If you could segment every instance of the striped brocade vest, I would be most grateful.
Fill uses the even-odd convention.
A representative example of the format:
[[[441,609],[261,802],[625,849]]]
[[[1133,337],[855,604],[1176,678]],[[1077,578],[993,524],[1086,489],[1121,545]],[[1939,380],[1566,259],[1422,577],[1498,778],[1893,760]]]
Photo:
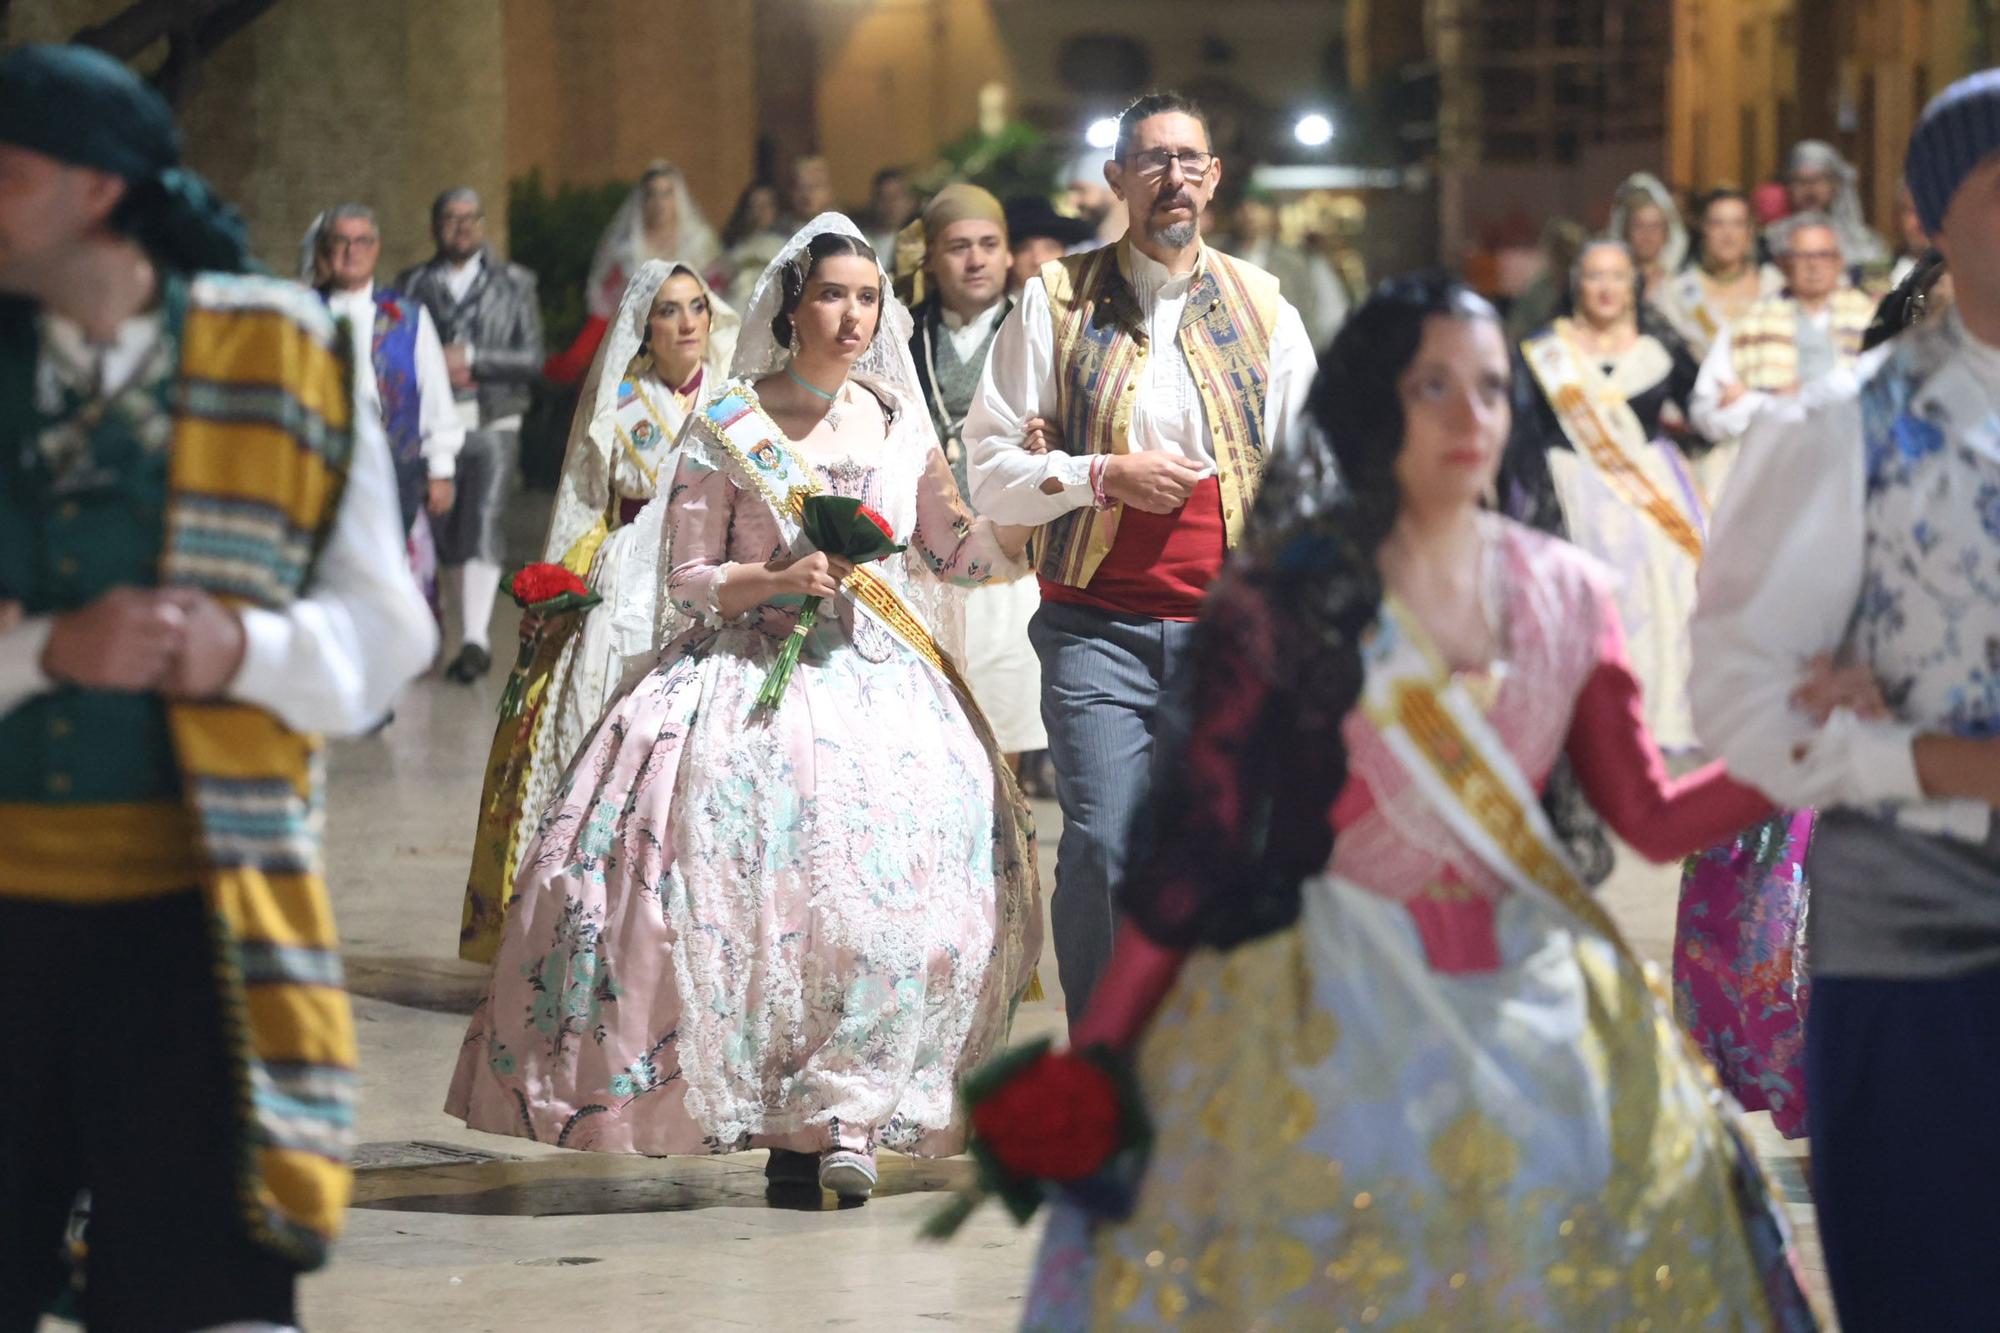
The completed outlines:
[[[1797,387],[1800,381],[1798,344],[1800,312],[1795,301],[1785,294],[1755,303],[1731,329],[1731,358],[1739,380],[1749,389],[1770,392],[1787,392]],[[1850,362],[1860,353],[1863,337],[1874,313],[1874,304],[1864,293],[1852,288],[1841,288],[1830,299],[1831,321],[1827,331],[1840,364]]]
[[[1260,269],[1204,247],[1188,294],[1177,341],[1191,368],[1215,448],[1227,544],[1232,547],[1239,541],[1263,472],[1267,447],[1264,410],[1270,373],[1269,355],[1280,299],[1278,280]],[[1128,240],[1049,263],[1040,273],[1048,293],[1056,357],[1057,411],[1073,451],[1090,454],[1129,452],[1130,417],[1149,351],[1145,322],[1129,279]],[[1087,588],[1115,541],[1123,506],[1100,512],[1088,506],[1067,513],[1039,530],[1034,540],[1034,559],[1042,579],[1069,587]]]

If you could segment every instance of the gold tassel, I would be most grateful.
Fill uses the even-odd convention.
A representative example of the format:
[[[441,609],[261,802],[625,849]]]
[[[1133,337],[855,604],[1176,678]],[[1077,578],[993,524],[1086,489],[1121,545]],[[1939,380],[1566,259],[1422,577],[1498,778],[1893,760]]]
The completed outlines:
[[[1046,993],[1039,976],[1039,967],[1031,975],[1030,981],[1023,995],[1023,1002],[1028,1003],[1041,1001],[1047,998]]]

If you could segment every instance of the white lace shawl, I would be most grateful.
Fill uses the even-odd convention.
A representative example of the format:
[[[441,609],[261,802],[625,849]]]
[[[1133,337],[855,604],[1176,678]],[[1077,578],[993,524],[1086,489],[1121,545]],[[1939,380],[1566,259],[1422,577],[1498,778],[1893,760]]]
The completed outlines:
[[[703,365],[705,380],[713,383],[734,356],[741,319],[715,295],[696,267],[672,259],[646,262],[631,278],[584,382],[585,388],[573,420],[542,558],[551,562],[561,561],[577,541],[610,512],[613,453],[617,449],[616,420],[619,387],[643,352],[652,305],[662,284],[676,271],[687,273],[700,285],[711,306],[711,333]],[[658,476],[669,480],[677,460],[671,456],[662,462]],[[678,434],[682,421],[661,423],[666,430]],[[598,589],[610,601],[614,590]]]

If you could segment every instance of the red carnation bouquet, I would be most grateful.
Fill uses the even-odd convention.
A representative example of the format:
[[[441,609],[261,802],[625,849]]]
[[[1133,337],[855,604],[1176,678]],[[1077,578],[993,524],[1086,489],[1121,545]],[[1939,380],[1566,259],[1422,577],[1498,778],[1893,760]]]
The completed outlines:
[[[817,494],[805,498],[800,522],[807,538],[819,552],[860,565],[902,552],[905,545],[896,543],[890,525],[882,515],[853,497]],[[800,657],[804,640],[813,628],[823,599],[813,595],[802,602],[794,629],[784,643],[758,694],[757,705],[761,708],[775,708],[782,699]]]
[[[972,1121],[969,1148],[979,1171],[974,1187],[954,1198],[926,1224],[925,1235],[940,1239],[952,1236],[986,1196],[997,1196],[1019,1223],[1026,1223],[1050,1194],[1062,1195],[1095,1215],[1120,1219],[1130,1212],[1151,1144],[1151,1131],[1130,1066],[1105,1047],[1055,1051],[1046,1038],[1005,1053],[967,1078],[961,1091]]]
[[[509,585],[510,595],[524,613],[520,650],[501,699],[500,715],[503,720],[518,716],[524,702],[531,669],[547,629],[561,617],[586,611],[600,604],[602,599],[577,574],[561,564],[544,562],[527,565],[515,574]]]

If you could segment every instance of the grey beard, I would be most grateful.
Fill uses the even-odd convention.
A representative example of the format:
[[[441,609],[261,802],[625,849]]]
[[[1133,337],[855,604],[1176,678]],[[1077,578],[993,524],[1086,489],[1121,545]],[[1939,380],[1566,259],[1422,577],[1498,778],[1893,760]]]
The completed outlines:
[[[1149,233],[1151,239],[1156,243],[1172,249],[1182,249],[1192,243],[1197,235],[1198,223],[1195,219],[1176,223]]]

